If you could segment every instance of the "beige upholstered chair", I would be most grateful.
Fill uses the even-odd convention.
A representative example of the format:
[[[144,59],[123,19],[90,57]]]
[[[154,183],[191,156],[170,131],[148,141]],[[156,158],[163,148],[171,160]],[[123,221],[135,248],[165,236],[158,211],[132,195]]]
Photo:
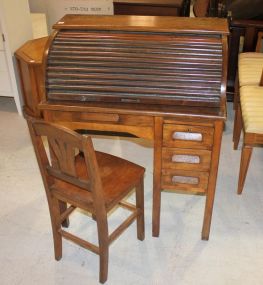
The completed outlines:
[[[235,116],[233,136],[234,149],[238,148],[242,127],[244,134],[239,174],[238,189],[236,193],[241,194],[243,190],[252,152],[254,146],[259,145],[263,145],[263,53],[259,53],[262,51],[262,44],[263,32],[258,32],[257,52],[242,53],[239,55],[238,70],[238,76],[236,82],[236,87],[234,101]]]
[[[262,40],[263,42],[263,32],[259,32],[258,35],[256,50],[255,52],[247,52],[241,53],[239,54],[238,63],[238,70],[236,78],[235,86],[234,103],[234,110],[238,109],[237,108],[237,105],[239,101],[239,89],[243,86],[252,86],[259,85],[260,83],[262,73],[263,65]]]
[[[248,52],[244,53],[240,53],[239,55],[238,66],[238,76],[236,82],[235,94],[234,99],[234,108],[236,111],[239,98],[239,89],[243,86],[256,86],[260,84],[263,66],[263,53],[257,52]]]
[[[242,86],[240,89],[240,102],[238,105],[236,112],[236,118],[234,128],[234,149],[237,149],[240,137],[241,129],[243,128],[244,135],[243,142],[241,158],[240,167],[238,186],[237,194],[241,194],[243,189],[249,165],[252,152],[254,146],[259,145],[263,145],[263,86],[258,86]]]

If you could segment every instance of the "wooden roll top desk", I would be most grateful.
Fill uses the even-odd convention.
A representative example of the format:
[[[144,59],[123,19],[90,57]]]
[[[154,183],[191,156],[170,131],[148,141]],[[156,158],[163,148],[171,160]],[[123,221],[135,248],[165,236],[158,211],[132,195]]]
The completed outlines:
[[[54,25],[55,33],[49,37],[28,42],[16,52],[25,104],[25,110],[28,114],[61,124],[72,129],[78,129],[123,132],[154,141],[153,208],[153,236],[159,236],[161,195],[162,190],[183,191],[189,193],[206,195],[206,200],[202,234],[202,239],[208,240],[209,236],[215,191],[222,134],[226,113],[226,98],[225,94],[227,62],[227,38],[228,32],[227,23],[224,19],[126,16],[77,16],[67,15]]]

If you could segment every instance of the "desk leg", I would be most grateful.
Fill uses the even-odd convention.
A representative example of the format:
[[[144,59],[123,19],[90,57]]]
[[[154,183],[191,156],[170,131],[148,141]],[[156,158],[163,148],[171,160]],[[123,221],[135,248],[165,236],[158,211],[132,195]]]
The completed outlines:
[[[210,169],[210,174],[207,192],[206,199],[204,216],[202,232],[202,240],[208,240],[209,238],[212,215],[214,201],[216,184],[217,178],[218,167],[220,154],[222,135],[224,125],[224,121],[218,121],[215,123],[214,138],[214,143],[213,147],[211,164]]]
[[[160,221],[161,199],[161,184],[162,152],[162,148],[163,126],[163,119],[160,117],[155,117],[154,126],[154,164],[153,177],[153,198],[152,221],[152,234],[155,238],[159,236],[160,228]]]
[[[153,189],[153,200],[152,225],[152,235],[153,237],[157,237],[159,236],[160,228],[160,218],[161,200],[161,189],[157,187],[154,186]]]

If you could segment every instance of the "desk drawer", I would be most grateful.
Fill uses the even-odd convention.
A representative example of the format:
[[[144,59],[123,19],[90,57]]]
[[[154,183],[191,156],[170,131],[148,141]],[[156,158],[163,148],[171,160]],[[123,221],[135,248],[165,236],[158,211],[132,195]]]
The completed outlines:
[[[163,148],[162,151],[162,168],[165,169],[175,169],[188,170],[205,171],[209,171],[210,167],[211,155],[211,151],[207,150],[188,149],[168,148]]]
[[[194,171],[176,170],[165,170],[163,169],[162,173],[161,184],[163,189],[181,190],[185,191],[201,193],[206,193],[207,188],[208,184],[209,173],[207,172]]]
[[[163,146],[181,148],[188,148],[207,149],[211,149],[213,144],[213,137],[214,129],[211,127],[201,126],[181,125],[165,124],[163,130]]]
[[[73,112],[67,111],[69,112],[61,111],[53,111],[52,114],[52,119],[55,121],[62,121],[85,122],[89,122],[111,124],[120,124],[132,126],[147,126],[152,127],[153,125],[153,116],[135,115],[121,114],[117,113],[99,112],[90,112],[92,111],[84,112]]]

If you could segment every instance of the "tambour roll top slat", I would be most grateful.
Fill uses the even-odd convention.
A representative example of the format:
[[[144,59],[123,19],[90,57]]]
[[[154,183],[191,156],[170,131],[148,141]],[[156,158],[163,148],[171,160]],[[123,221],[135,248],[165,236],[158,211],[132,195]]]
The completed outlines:
[[[94,17],[85,16],[67,16],[54,27],[58,29],[54,34],[50,42],[46,60],[46,96],[49,101],[90,101],[159,104],[167,104],[197,106],[219,107],[222,103],[222,87],[223,78],[224,50],[222,38],[222,31],[207,31],[202,33],[198,30],[187,31],[172,27],[179,25],[176,21],[181,19],[166,17],[171,22],[170,26],[165,28],[149,28],[149,19],[156,19],[160,21],[160,17],[143,17],[147,20],[144,27],[133,26],[132,22],[128,24],[128,19],[135,19],[126,16],[110,17],[95,17],[99,20],[96,25],[89,23],[94,21]],[[114,19],[118,22],[127,20],[125,25],[113,25]],[[70,26],[70,19],[74,19],[74,25]],[[79,25],[75,23],[76,17],[80,20]],[[107,29],[107,20],[109,24]]]

